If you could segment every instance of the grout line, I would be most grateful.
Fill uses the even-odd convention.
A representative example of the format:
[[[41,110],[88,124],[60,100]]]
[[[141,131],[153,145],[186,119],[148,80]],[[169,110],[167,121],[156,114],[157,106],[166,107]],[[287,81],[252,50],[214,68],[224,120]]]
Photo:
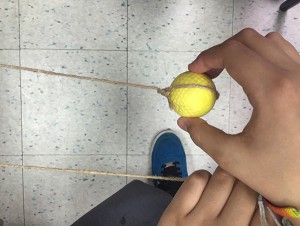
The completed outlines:
[[[8,155],[3,154],[5,155],[0,155],[0,157],[14,157],[12,156],[18,157],[27,156],[25,157],[38,156],[107,156],[114,155],[121,156],[126,155],[126,153],[124,154],[112,153],[114,154],[100,154],[92,153],[89,153],[85,154],[28,154],[14,155],[10,155],[6,154]]]
[[[24,157],[23,132],[23,114],[22,101],[23,103],[22,96],[22,73],[23,72],[19,71],[20,81],[20,113],[21,123],[20,121],[21,127],[21,142],[22,160],[22,165],[24,165]],[[21,28],[20,9],[20,0],[18,0],[18,14],[19,32],[19,66],[21,66]],[[23,222],[24,226],[26,225],[25,206],[25,201],[24,176],[24,169],[22,169],[22,185],[23,211]]]
[[[234,12],[235,6],[235,0],[232,0],[233,6],[232,10],[233,8],[232,12],[232,37],[234,33],[234,25],[233,27],[234,21],[234,14],[235,10]]]
[[[31,154],[13,155],[0,155],[0,157],[31,157],[40,156],[38,157],[45,156],[67,156],[71,157],[88,156],[127,156],[125,155],[132,156],[147,156],[150,154],[127,154],[129,153],[121,154],[116,154],[112,153],[114,154]],[[186,153],[187,156],[200,156],[204,154],[192,154]],[[1,159],[0,161],[1,163]]]
[[[127,88],[126,94],[127,92],[126,100],[127,98],[126,105],[127,103],[126,110],[126,157],[125,164],[126,164],[125,168],[125,172],[128,173],[128,155],[129,143],[128,141],[129,137],[128,133],[129,127],[129,89],[127,86],[126,90]],[[126,54],[126,74],[127,84],[129,81],[129,68],[128,70],[129,64],[129,58],[128,54],[129,50],[128,51],[129,43],[128,37],[129,31],[129,21],[128,6],[129,8],[128,1],[130,0],[127,0],[126,4],[127,14],[127,23],[126,21],[127,29],[127,38],[126,36],[127,41]],[[126,179],[126,184],[128,183],[128,179],[126,176],[125,181]]]
[[[50,49],[38,48],[34,49],[28,48],[22,48],[16,49],[10,48],[6,48],[4,49],[0,49],[0,51],[5,50],[12,50],[37,51],[93,51],[98,52],[96,51],[103,52],[144,52],[163,53],[171,53],[175,52],[182,53],[199,53],[199,49],[198,51],[178,50],[140,50],[136,49],[131,50],[127,49],[121,50],[112,50],[94,49]]]
[[[231,95],[232,87],[232,78],[230,75],[229,88],[229,98],[228,102],[229,100],[228,107],[229,110],[228,114],[229,118],[228,119],[228,131],[227,131],[230,135],[231,127],[231,97],[232,93]],[[234,14],[235,4],[235,0],[232,0],[233,4],[232,17],[232,35],[233,37],[234,29]]]
[[[20,50],[20,48],[15,49],[17,48],[2,48],[4,49],[0,49],[0,51],[13,50]]]
[[[92,49],[26,49],[22,48],[18,49],[10,48],[3,48],[5,49],[0,49],[0,51],[13,50],[19,50],[27,51],[25,50],[34,51],[82,51],[107,52],[142,52],[146,53],[150,52],[155,53],[199,53],[199,49],[198,51],[183,51],[177,50],[179,51],[173,50],[165,50],[167,51],[159,50],[150,50],[152,51],[146,50],[110,50]],[[233,23],[232,26],[232,37],[234,33],[233,28]],[[300,51],[298,50],[297,51],[300,55]]]

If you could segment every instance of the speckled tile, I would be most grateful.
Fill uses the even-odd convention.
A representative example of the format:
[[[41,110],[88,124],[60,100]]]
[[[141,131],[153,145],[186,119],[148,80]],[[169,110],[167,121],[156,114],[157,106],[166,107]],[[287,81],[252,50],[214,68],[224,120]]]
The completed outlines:
[[[127,157],[127,172],[128,174],[147,175],[151,175],[151,155],[131,155]],[[127,183],[131,182],[133,180],[139,180],[149,184],[153,184],[152,180],[145,179],[141,178],[128,177],[127,179]]]
[[[0,104],[1,108],[0,113],[0,155],[21,155],[22,152],[21,147],[21,112],[20,89],[20,73],[17,71],[2,69],[0,69]],[[19,64],[19,51],[15,50],[0,50],[0,63],[9,64]]]
[[[151,90],[143,90],[130,88],[128,96],[129,101],[128,118],[128,154],[148,154],[151,142],[154,136],[162,130],[169,128],[179,132],[182,132],[177,125],[177,119],[180,117],[174,112],[169,109],[168,103],[166,98]],[[152,53],[140,52],[129,52],[129,82],[142,83],[148,85],[152,85],[164,88],[170,85],[174,78],[181,73],[187,70],[187,65],[198,55],[195,53],[161,52]],[[221,95],[214,108],[208,115],[204,117],[211,124],[227,132],[228,130],[229,108],[229,92],[230,78],[225,74],[215,80],[216,85]],[[187,133],[183,133],[182,137],[186,150],[186,154],[202,154],[203,152],[193,144]]]
[[[300,19],[300,5],[295,6],[286,12],[280,12],[279,7],[283,1],[276,1],[244,0],[235,0],[234,7],[234,23],[233,29],[234,33],[236,33],[244,28],[248,27],[252,27],[260,32],[264,35],[272,31],[278,31],[288,40],[300,51],[300,25],[299,27]]]
[[[129,0],[128,14],[129,18],[128,33],[128,42],[130,50],[148,50],[171,51],[199,51],[204,48],[207,48],[222,41],[232,35],[232,24],[233,0],[225,0],[221,1],[215,0],[210,1],[198,0],[185,1],[175,0],[168,0],[164,1],[158,0],[141,1]]]
[[[26,72],[22,72],[23,120],[23,141],[25,154],[126,154],[127,91],[126,87],[116,86],[89,81],[66,78],[61,78],[35,74]],[[25,50],[21,52],[22,58],[22,65],[68,73],[78,74],[83,76],[87,76],[111,79],[119,81],[126,81],[126,52],[117,52],[109,51],[105,52],[91,51],[37,51]]]
[[[114,50],[124,50],[127,46],[127,8],[126,1],[120,0],[91,0],[87,2],[84,0],[72,0],[50,1],[28,0],[23,0],[19,2],[21,15],[20,19],[21,27],[21,48],[58,49],[91,49]]]
[[[26,225],[34,226],[63,225],[69,225],[91,209],[120,189],[127,183],[125,178],[109,176],[98,176],[56,172],[24,170],[24,196]],[[50,156],[24,156],[24,164],[64,168],[85,169],[103,171],[109,171],[119,173],[125,173],[125,169],[126,155],[86,155],[72,156],[68,155]]]
[[[0,217],[4,222],[4,226],[9,225],[24,225],[23,202],[22,174],[22,170],[18,169],[0,168],[0,179],[1,183],[0,190]],[[7,164],[22,164],[22,160],[20,156],[0,156],[0,163]]]
[[[252,107],[247,97],[242,88],[237,82],[232,79],[231,83],[232,83],[231,87],[230,108],[230,118],[229,129],[230,133],[234,134],[242,132],[242,131],[248,122],[251,116],[253,108]]]
[[[19,28],[18,9],[18,1],[12,0],[1,0],[0,3],[0,49],[19,49]]]
[[[213,174],[213,173],[217,167],[217,165],[215,161],[209,156],[206,154],[203,154],[199,155],[187,155],[187,163],[188,173],[189,175],[193,173],[194,171],[199,170],[206,170]]]

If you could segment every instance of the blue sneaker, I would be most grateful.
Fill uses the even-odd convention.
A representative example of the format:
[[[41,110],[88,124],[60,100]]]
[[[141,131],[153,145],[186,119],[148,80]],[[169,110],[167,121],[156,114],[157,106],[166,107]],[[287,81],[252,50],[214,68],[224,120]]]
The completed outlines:
[[[186,156],[181,142],[179,138],[172,130],[168,129],[159,133],[154,139],[152,143],[152,174],[157,176],[174,177],[181,177],[185,178],[188,177],[186,160]],[[160,180],[154,180],[154,186],[163,190],[167,192],[171,195],[174,196],[179,188],[183,182],[172,181]]]

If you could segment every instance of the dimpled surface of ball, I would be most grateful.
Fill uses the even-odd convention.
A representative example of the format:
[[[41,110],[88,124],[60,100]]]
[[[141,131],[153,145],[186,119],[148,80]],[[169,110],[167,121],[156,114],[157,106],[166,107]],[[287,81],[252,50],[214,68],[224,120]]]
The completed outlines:
[[[190,88],[176,88],[171,90],[169,96],[169,100],[171,108],[177,113],[181,116],[186,117],[200,117],[208,113],[213,107],[215,103],[216,99],[216,93],[213,91],[208,89],[196,87]],[[178,86],[176,85],[192,84],[204,86],[208,87],[214,90],[217,90],[212,80],[207,76],[203,74],[199,74],[191,72],[185,72],[176,77],[175,80],[172,82],[171,87]]]

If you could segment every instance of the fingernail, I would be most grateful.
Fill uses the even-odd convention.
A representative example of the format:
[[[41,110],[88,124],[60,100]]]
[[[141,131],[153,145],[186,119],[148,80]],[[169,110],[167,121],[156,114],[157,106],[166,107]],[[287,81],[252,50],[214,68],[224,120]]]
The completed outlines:
[[[183,130],[187,132],[187,124],[184,122],[183,118],[180,118],[177,122],[178,126]]]

